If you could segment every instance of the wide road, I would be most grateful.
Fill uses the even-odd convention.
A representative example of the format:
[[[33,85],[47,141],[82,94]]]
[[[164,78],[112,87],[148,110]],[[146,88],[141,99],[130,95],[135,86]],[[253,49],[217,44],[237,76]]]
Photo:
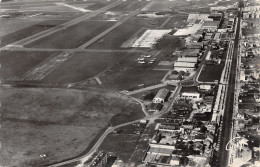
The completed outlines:
[[[226,105],[224,114],[223,118],[222,127],[221,139],[219,152],[218,167],[227,167],[229,164],[229,151],[226,150],[226,145],[231,138],[232,121],[233,109],[234,99],[234,95],[236,79],[237,62],[237,58],[239,42],[240,28],[241,14],[241,10],[240,8],[238,15],[238,22],[237,24],[234,45],[234,49],[233,53],[231,69],[229,82],[228,85],[227,94]]]

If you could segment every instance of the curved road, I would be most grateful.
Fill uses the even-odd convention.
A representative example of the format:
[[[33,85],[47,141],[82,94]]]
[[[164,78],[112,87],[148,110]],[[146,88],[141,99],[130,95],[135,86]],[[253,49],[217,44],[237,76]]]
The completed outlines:
[[[140,121],[141,119],[139,120],[137,120],[129,122],[112,127],[109,127],[103,134],[91,149],[89,152],[84,155],[80,157],[76,158],[70,160],[55,164],[48,166],[51,167],[56,167],[68,164],[79,161],[81,161],[83,165],[85,163],[98,148],[104,140],[108,134],[114,131],[114,130],[124,126],[132,124]],[[150,116],[147,116],[144,118],[143,119],[148,119],[146,120],[153,119],[157,118],[166,113],[167,113],[174,103],[181,89],[181,84],[178,84],[178,86],[175,91],[172,100],[168,106],[161,112]],[[125,96],[127,95],[123,94],[121,94]]]

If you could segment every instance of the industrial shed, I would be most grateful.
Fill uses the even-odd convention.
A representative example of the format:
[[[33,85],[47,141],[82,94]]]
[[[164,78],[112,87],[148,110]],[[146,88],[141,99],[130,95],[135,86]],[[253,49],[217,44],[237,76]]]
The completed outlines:
[[[177,60],[177,62],[184,62],[193,63],[197,63],[198,61],[197,57],[179,57]]]
[[[165,89],[160,89],[156,95],[153,100],[153,103],[164,103],[166,97],[169,92],[169,90]]]
[[[196,69],[196,63],[181,62],[176,62],[174,65],[174,70],[179,71],[192,71]]]

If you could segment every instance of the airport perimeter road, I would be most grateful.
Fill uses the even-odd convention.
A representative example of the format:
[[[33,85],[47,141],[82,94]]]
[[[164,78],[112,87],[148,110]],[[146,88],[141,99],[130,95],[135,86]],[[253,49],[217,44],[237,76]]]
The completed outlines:
[[[23,46],[27,44],[31,43],[42,38],[50,35],[57,32],[67,28],[83,21],[90,18],[102,13],[102,12],[107,11],[107,10],[116,6],[123,2],[122,0],[118,0],[104,7],[92,12],[77,18],[62,24],[60,26],[51,28],[47,30],[43,31],[31,36],[15,42],[11,44],[8,45],[12,46],[10,45],[17,46]]]
[[[226,150],[226,145],[231,138],[232,120],[233,111],[234,97],[235,85],[236,81],[237,61],[238,48],[239,44],[240,26],[241,14],[241,10],[240,8],[238,15],[237,25],[236,30],[234,45],[234,49],[233,53],[231,69],[229,82],[228,83],[227,95],[226,104],[225,110],[222,123],[222,129],[220,146],[218,155],[218,163],[217,167],[227,167],[229,164],[229,151]]]

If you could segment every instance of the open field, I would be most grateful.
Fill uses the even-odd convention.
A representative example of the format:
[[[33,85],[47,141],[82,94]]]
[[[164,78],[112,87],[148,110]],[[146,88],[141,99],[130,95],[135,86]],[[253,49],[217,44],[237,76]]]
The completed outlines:
[[[116,11],[110,12],[112,11],[107,11],[107,12],[99,14],[89,19],[89,20],[102,21],[114,21],[114,22],[122,19],[126,17],[128,13],[126,12],[120,12]]]
[[[1,17],[0,24],[1,22],[0,31],[0,37],[7,35],[20,30],[23,29],[27,28],[31,26],[33,26],[43,21],[39,20],[29,20],[13,19],[2,19]]]
[[[27,16],[23,18],[23,19],[27,21],[32,20],[40,20],[44,21],[47,20],[45,21],[52,20],[63,20],[67,21],[65,20],[76,19],[74,18],[79,17],[83,15],[83,13],[81,12],[76,12],[78,11],[72,12],[59,12],[51,11],[49,12],[38,12],[34,14],[30,14]]]
[[[110,3],[114,2],[115,0],[106,1],[102,0],[90,0],[86,1],[92,5],[87,5],[89,6],[85,7],[85,9],[92,10],[96,10],[101,8],[104,7],[104,6],[109,4]],[[87,2],[82,2],[80,2],[84,4],[85,3]],[[78,3],[80,3],[79,1]]]
[[[149,64],[147,63],[143,64],[139,64],[137,59],[143,54],[141,53],[128,53],[125,57],[125,58],[119,61],[111,68],[102,75],[99,77],[102,82],[102,87],[105,88],[115,90],[131,90],[135,89],[139,87],[138,85],[148,86],[154,85],[160,83],[163,78],[167,72],[168,71],[156,71],[152,69],[157,65],[157,61],[153,64]],[[159,59],[159,57],[164,55],[158,52],[154,51],[148,52],[148,50],[146,54],[150,54],[151,56],[156,58]]]
[[[1,6],[3,9],[7,9],[13,11],[21,9],[24,11],[30,11],[47,12],[51,11],[62,12],[77,12],[77,9],[69,6],[61,5],[61,2],[59,1],[50,1],[48,2],[40,1],[37,3],[29,2],[25,3],[17,2],[15,5],[14,3],[12,4],[3,3],[3,5]],[[97,1],[100,3],[93,2],[95,1],[89,2],[79,2],[74,1],[70,2],[62,2],[62,3],[73,6],[74,7],[79,7],[84,9],[85,8],[89,10],[95,9],[103,6],[107,4],[109,2],[105,3],[101,3],[101,1]]]
[[[138,85],[144,84],[145,85],[153,85],[160,83],[161,80],[167,72],[168,71],[155,71],[147,69],[137,68],[133,69],[128,69],[123,71],[119,71],[111,74],[109,75],[104,75],[106,76],[100,78],[103,83],[103,86],[106,88],[116,90],[130,90],[130,89],[138,87]]]
[[[124,12],[129,11],[133,11],[145,5],[146,4],[150,3],[145,1],[144,1],[128,0],[130,1],[126,1],[110,9],[110,11],[122,11]]]
[[[175,16],[171,18],[163,27],[165,29],[170,29],[179,28],[183,28],[187,23],[186,24],[187,18],[186,16]]]
[[[83,8],[91,11],[99,9],[110,3],[111,3],[115,0],[108,1],[98,0],[90,0],[86,1],[68,1],[64,3],[77,7]]]
[[[17,51],[1,51],[0,60],[1,64],[0,77],[2,80],[8,80],[19,77],[23,74],[29,70],[34,67],[45,59],[50,56],[54,56],[58,54],[58,52],[35,52]]]
[[[53,34],[39,40],[31,43],[25,46],[26,47],[47,48],[75,48],[83,44],[94,37],[102,32],[114,24],[113,22],[107,22],[97,21],[99,22],[93,21],[86,21],[77,24],[66,29]]]
[[[142,7],[149,2],[143,1],[121,1],[123,2],[105,12],[91,18],[89,19],[92,20],[101,20],[114,21],[122,19],[127,16],[130,12],[134,12],[133,11]],[[96,2],[96,4],[92,6],[98,6],[103,7],[99,4],[101,4],[101,2]],[[95,1],[91,2],[94,3],[94,2]],[[108,1],[103,1],[106,2]]]
[[[198,81],[203,82],[214,82],[216,80],[220,80],[220,79],[222,72],[224,66],[222,65],[205,65],[202,70],[198,79]],[[215,75],[212,75],[213,74]]]
[[[117,124],[116,118],[121,118],[120,122],[143,118],[144,115],[139,104],[122,97],[119,97],[113,93],[108,93],[104,92],[100,93],[95,92],[78,90],[48,89],[33,88],[29,89],[20,88],[13,88],[11,89],[1,89],[1,128],[0,138],[1,142],[0,166],[17,166],[21,167],[40,166],[71,158],[80,154],[88,148],[90,143],[94,140],[96,136],[110,124]],[[40,154],[46,154],[46,158],[41,158]]]
[[[167,19],[165,18],[138,18],[136,17],[129,20],[118,27],[106,35],[100,40],[94,43],[88,47],[86,48],[95,49],[116,49],[120,48],[123,44],[125,42],[128,40],[137,38],[137,37],[141,36],[145,29],[149,28],[154,29],[152,28],[157,28]]]
[[[176,8],[189,5],[190,4],[186,1],[177,0],[173,1],[165,0],[156,0],[152,2],[151,1],[150,5],[148,5],[145,9],[144,7],[144,11],[172,11],[172,9],[176,9]]]
[[[93,53],[75,52],[77,53],[72,53],[73,57],[68,60],[44,78],[43,82],[50,83],[70,83],[82,81],[94,76],[105,70],[112,64],[119,60],[125,56],[123,53],[109,53],[111,52],[105,53]]]
[[[25,28],[12,33],[4,36],[0,38],[1,40],[0,47],[2,47],[6,45],[22,39],[37,33],[41,31],[45,30],[49,28],[54,27],[60,24],[65,22],[67,20],[48,20],[50,21],[45,21],[37,24],[30,27]]]

